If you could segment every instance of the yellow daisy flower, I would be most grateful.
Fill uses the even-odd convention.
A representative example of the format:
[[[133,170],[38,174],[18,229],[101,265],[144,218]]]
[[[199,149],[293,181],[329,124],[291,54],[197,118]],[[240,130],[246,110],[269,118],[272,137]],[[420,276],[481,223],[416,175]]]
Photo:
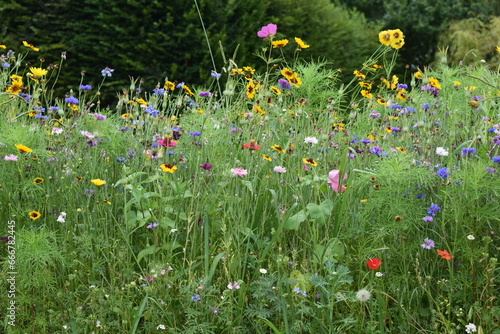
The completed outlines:
[[[45,69],[33,67],[30,67],[30,70],[33,75],[37,77],[41,77],[47,74],[49,72]]]
[[[106,184],[106,181],[99,179],[92,179],[91,182],[92,183],[97,186],[101,186]]]
[[[161,168],[163,172],[174,173],[175,170],[177,170],[177,167],[169,164],[164,164],[160,165],[160,167]]]
[[[284,40],[280,40],[274,41],[272,42],[273,48],[277,48],[286,46],[288,43],[289,42],[288,39],[282,39]]]
[[[294,37],[295,41],[297,44],[299,48],[299,49],[303,49],[311,47],[309,46],[311,45],[307,45],[302,41],[303,40],[297,37]]]

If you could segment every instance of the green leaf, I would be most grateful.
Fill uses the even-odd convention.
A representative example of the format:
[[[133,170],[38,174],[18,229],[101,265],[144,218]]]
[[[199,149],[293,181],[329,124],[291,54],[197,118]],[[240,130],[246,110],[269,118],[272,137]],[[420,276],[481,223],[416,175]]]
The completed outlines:
[[[288,230],[298,230],[299,227],[302,222],[306,220],[307,216],[307,214],[303,209],[296,214],[288,218],[284,223],[283,229]]]
[[[328,219],[330,216],[334,206],[334,202],[328,199],[319,204],[318,206],[316,203],[308,203],[307,208],[310,218],[321,224],[325,224]]]
[[[152,245],[140,251],[137,257],[137,262],[138,262],[147,255],[151,255],[155,253],[159,248],[154,245]]]
[[[247,180],[241,180],[241,183],[247,187],[252,194],[253,194],[253,187],[252,182],[251,182]]]

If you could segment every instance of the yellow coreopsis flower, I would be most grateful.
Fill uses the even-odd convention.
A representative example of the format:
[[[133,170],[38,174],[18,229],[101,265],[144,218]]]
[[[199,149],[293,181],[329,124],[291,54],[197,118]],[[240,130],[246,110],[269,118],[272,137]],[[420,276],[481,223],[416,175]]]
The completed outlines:
[[[360,78],[365,79],[366,75],[361,72],[362,71],[356,70],[352,73],[356,76],[358,77],[362,77]]]
[[[92,183],[97,186],[101,186],[106,184],[106,181],[99,179],[92,179],[91,182]]]
[[[279,95],[281,94],[281,90],[274,86],[271,86],[270,89],[274,94]]]
[[[371,99],[373,96],[374,95],[369,92],[371,91],[365,90],[361,90],[361,95],[366,98],[369,99]]]
[[[297,76],[294,77],[290,79],[288,79],[289,83],[293,85],[294,87],[299,88],[302,83],[301,78],[300,78]]]
[[[141,98],[138,98],[137,101],[139,104],[144,105],[148,105],[148,102]]]
[[[37,77],[41,77],[47,74],[49,72],[45,69],[33,67],[30,67],[30,70],[33,75]]]
[[[422,79],[423,77],[423,75],[421,71],[417,71],[414,75],[415,78],[418,79]]]
[[[288,43],[289,42],[288,39],[282,39],[284,40],[280,40],[274,41],[272,42],[273,48],[277,48],[286,46]]]
[[[164,89],[165,87],[165,89],[174,90],[175,88],[175,84],[173,82],[166,80],[168,81],[165,81]]]
[[[302,41],[303,40],[297,37],[294,37],[295,41],[297,44],[299,48],[299,49],[303,49],[311,47],[309,46],[311,45],[307,45]]]
[[[436,89],[440,89],[442,88],[438,80],[433,77],[429,77],[429,84],[433,87],[438,88]]]
[[[270,161],[272,161],[272,158],[265,154],[262,154],[262,158],[265,160]]]
[[[380,43],[387,46],[391,44],[393,38],[391,32],[388,30],[384,30],[386,31],[381,31],[378,36],[379,38]]]
[[[39,51],[39,48],[34,47],[33,45],[25,41],[23,41],[23,45],[26,47],[30,48],[34,51]]]
[[[161,168],[163,172],[174,173],[175,170],[177,170],[177,167],[169,164],[164,164],[160,165],[160,167]]]
[[[497,46],[496,49],[497,52],[500,53],[500,46]]]
[[[286,78],[289,80],[294,77],[298,75],[293,71],[287,68],[285,68],[281,70],[281,74]]]
[[[1,44],[0,43],[0,48],[4,49],[7,47],[5,45]]]
[[[256,91],[256,87],[253,81],[248,81],[250,82],[246,85],[247,93],[246,91],[247,98],[254,98]]]
[[[190,88],[188,86],[184,85],[183,84],[182,88],[187,95],[191,95],[191,96],[195,94],[190,90]]]
[[[18,150],[19,152],[24,153],[31,153],[32,151],[32,149],[24,145],[20,144],[16,144],[15,146]]]
[[[35,220],[41,217],[41,214],[39,212],[35,211],[30,211],[29,213],[29,217],[33,220]]]

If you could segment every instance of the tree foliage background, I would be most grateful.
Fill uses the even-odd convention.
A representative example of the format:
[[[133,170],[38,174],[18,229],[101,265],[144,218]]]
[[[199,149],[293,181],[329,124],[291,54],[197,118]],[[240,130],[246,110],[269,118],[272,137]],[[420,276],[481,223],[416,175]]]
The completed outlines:
[[[483,23],[483,35],[492,17],[500,13],[500,5],[497,1],[439,0],[307,0],[225,0],[169,0],[165,1],[153,0],[72,0],[24,1],[4,0],[0,10],[3,23],[0,29],[0,42],[17,51],[23,40],[40,47],[46,63],[58,63],[60,52],[67,51],[67,60],[58,84],[67,92],[78,87],[81,73],[85,74],[84,83],[96,85],[102,80],[100,71],[107,66],[114,69],[113,77],[106,81],[107,88],[118,91],[129,86],[131,77],[143,79],[146,89],[152,89],[166,78],[194,85],[204,85],[212,70],[219,72],[225,66],[219,45],[223,46],[225,57],[233,58],[239,66],[250,66],[258,68],[265,64],[254,54],[267,44],[255,35],[260,27],[271,22],[278,24],[278,38],[288,38],[293,45],[293,37],[301,37],[312,48],[302,51],[301,58],[307,60],[325,60],[334,68],[342,68],[347,78],[378,46],[377,34],[381,30],[399,28],[405,33],[406,44],[401,50],[399,64],[417,67],[427,65],[434,61],[439,41],[446,43],[461,43],[443,38],[442,34],[449,29],[460,30],[460,20],[475,19]],[[214,67],[196,5],[199,7],[214,57]],[[495,57],[491,50],[483,50],[485,57]],[[293,57],[293,46],[286,51]],[[497,38],[491,38],[491,43],[500,42]],[[449,50],[463,49],[455,46]]]

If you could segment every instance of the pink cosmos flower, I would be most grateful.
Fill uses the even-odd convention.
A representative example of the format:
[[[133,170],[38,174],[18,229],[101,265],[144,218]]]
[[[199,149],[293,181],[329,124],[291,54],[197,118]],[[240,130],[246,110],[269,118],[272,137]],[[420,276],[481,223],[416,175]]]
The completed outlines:
[[[279,173],[286,173],[286,168],[281,166],[276,166],[272,169],[276,172]]]
[[[246,169],[241,168],[234,168],[230,170],[233,176],[246,176],[248,174]]]
[[[266,40],[271,36],[273,38],[277,31],[277,25],[271,23],[267,25],[262,27],[260,31],[257,32],[258,37],[263,38]]]
[[[82,135],[88,138],[88,139],[92,139],[96,137],[91,133],[90,132],[85,130],[86,131],[81,130],[83,131],[80,131],[81,135]]]
[[[345,187],[343,185],[339,185],[340,173],[340,171],[338,170],[331,170],[328,174],[328,182],[331,186],[334,191],[337,192],[341,192],[345,191]],[[348,176],[347,173],[345,173],[343,179],[343,180],[347,179]]]
[[[18,159],[18,157],[16,155],[12,154],[11,155],[5,156],[4,155],[4,160],[7,161],[17,161]]]

